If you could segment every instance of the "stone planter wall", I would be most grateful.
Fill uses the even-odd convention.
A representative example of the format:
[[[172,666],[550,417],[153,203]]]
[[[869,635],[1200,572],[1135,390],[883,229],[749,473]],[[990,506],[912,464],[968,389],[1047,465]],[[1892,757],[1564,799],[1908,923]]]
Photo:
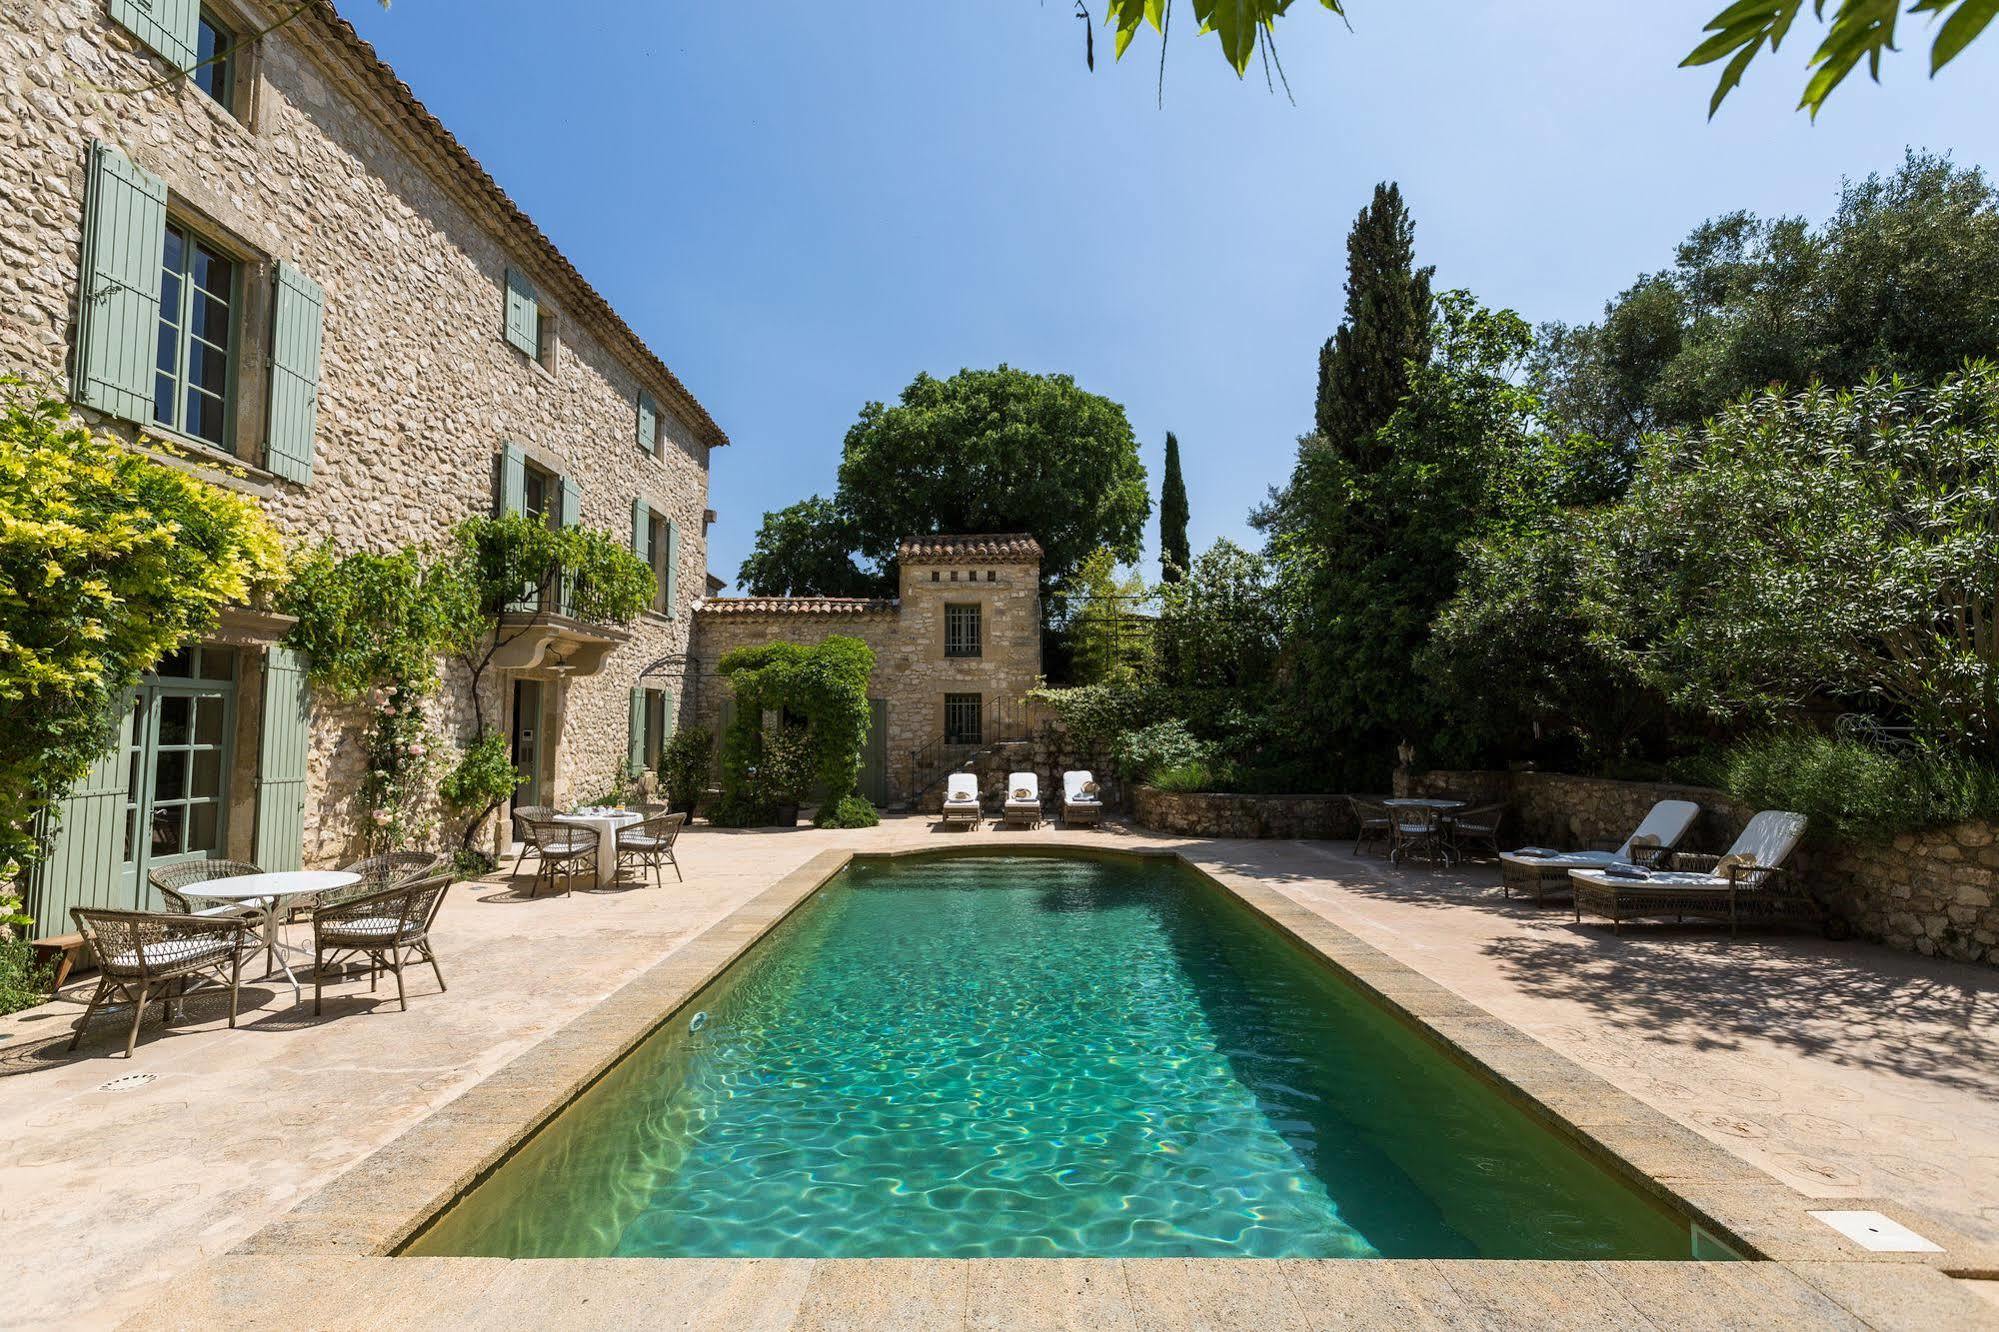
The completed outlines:
[[[1345,796],[1309,794],[1174,793],[1142,785],[1134,792],[1134,818],[1142,826],[1177,835],[1231,838],[1351,838],[1355,830],[1350,807]]]
[[[1885,844],[1855,844],[1810,836],[1795,858],[1795,868],[1812,878],[1825,900],[1848,919],[1861,936],[1920,954],[1999,964],[1999,828],[1975,821],[1900,836]],[[1703,809],[1682,847],[1692,851],[1722,852],[1756,811],[1714,789],[1662,783],[1625,782],[1548,773],[1431,772],[1409,778],[1411,792],[1505,799],[1511,808],[1501,841],[1508,844],[1578,845],[1623,839],[1658,799],[1691,799]]]

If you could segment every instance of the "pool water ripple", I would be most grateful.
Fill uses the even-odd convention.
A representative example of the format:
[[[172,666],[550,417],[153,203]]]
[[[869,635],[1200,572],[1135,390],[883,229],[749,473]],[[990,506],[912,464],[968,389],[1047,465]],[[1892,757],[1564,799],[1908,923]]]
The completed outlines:
[[[676,1018],[426,1234],[411,1252],[518,1256],[1685,1257],[1686,1227],[1531,1120],[1218,889],[1170,862],[996,856],[857,865],[826,887],[697,1002],[702,1023]]]

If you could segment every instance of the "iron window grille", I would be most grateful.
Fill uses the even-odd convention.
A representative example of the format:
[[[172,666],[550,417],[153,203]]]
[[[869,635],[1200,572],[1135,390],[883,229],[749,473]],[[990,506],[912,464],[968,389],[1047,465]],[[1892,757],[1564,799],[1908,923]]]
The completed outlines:
[[[977,604],[948,604],[945,608],[945,656],[951,658],[977,658],[982,656],[982,636],[981,607]]]
[[[982,700],[980,694],[946,694],[945,699],[944,739],[947,745],[976,745],[982,743]]]

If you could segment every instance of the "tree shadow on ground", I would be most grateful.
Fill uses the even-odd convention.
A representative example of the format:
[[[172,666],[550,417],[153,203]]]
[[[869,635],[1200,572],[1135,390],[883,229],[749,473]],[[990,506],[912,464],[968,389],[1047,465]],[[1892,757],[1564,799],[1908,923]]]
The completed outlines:
[[[1999,1061],[1999,976],[1967,965],[1922,958],[1864,944],[1833,944],[1801,934],[1758,933],[1733,940],[1670,925],[1612,935],[1590,926],[1568,926],[1549,932],[1492,939],[1482,949],[1510,983],[1528,995],[1580,1003],[1608,1028],[1633,1036],[1703,1050],[1737,1050],[1748,1040],[1767,1042],[1845,1067],[1885,1071],[1959,1089],[1990,1090]]]

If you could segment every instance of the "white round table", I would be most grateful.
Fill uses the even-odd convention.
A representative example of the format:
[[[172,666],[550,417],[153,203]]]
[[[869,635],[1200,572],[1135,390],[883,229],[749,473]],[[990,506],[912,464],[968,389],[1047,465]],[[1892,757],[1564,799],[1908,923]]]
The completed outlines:
[[[1380,803],[1391,808],[1428,809],[1443,813],[1465,808],[1466,802],[1458,799],[1434,798],[1391,798]]]
[[[347,871],[300,871],[269,872],[199,881],[179,889],[183,896],[202,900],[247,903],[268,903],[264,934],[267,957],[267,977],[273,966],[281,968],[293,988],[295,1003],[300,999],[300,985],[286,958],[287,953],[309,956],[309,950],[284,943],[278,933],[278,920],[296,901],[361,883],[361,874]]]
[[[615,881],[618,867],[616,841],[619,830],[643,821],[644,816],[641,812],[597,807],[587,807],[565,814],[557,814],[555,821],[593,829],[597,837],[596,882],[599,887],[608,885]]]
[[[1380,803],[1392,810],[1421,810],[1436,813],[1440,830],[1448,815],[1456,811],[1466,808],[1467,802],[1459,799],[1406,797],[1389,799]],[[1436,836],[1423,844],[1429,846],[1432,855],[1446,865],[1450,864],[1451,854],[1441,832]],[[1405,851],[1399,844],[1403,836],[1397,826],[1396,843],[1389,853],[1390,862],[1399,862]]]

